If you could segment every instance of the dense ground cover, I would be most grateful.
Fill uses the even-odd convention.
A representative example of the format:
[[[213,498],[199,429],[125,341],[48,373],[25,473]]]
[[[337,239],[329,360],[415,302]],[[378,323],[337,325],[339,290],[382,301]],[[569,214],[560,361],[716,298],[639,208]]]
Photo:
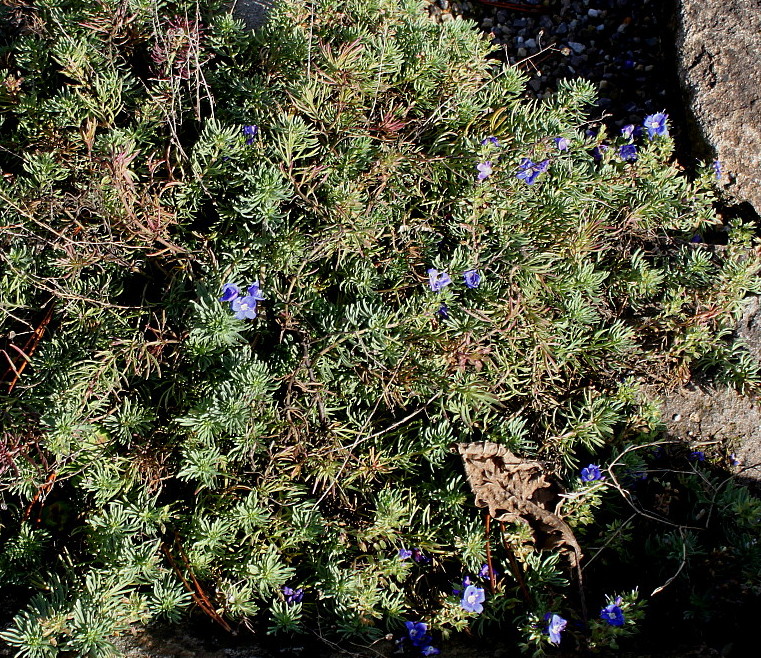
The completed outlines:
[[[579,648],[603,652],[645,624],[710,621],[731,632],[744,618],[729,619],[728,596],[742,610],[758,598],[760,501],[717,469],[728,457],[661,442],[657,407],[641,391],[644,384],[670,385],[700,375],[748,388],[759,385],[758,367],[730,334],[745,293],[761,289],[752,226],[721,226],[712,209],[714,172],[708,165],[692,180],[672,162],[667,116],[655,113],[622,134],[590,129],[585,116],[596,92],[584,81],[569,83],[543,103],[523,102],[521,74],[488,58],[492,46],[465,21],[434,25],[413,2],[342,0],[283,4],[258,33],[248,32],[218,4],[52,0],[4,5],[0,33],[0,202],[3,206],[0,273],[4,365],[0,481],[4,504],[0,578],[17,593],[19,612],[1,636],[24,656],[109,655],[111,638],[136,621],[181,620],[192,607],[226,628],[286,634],[317,628],[325,637],[370,643],[390,633],[404,640],[409,655],[432,654],[452,632],[499,633],[532,653]],[[456,446],[480,444],[508,448],[534,479],[555,487],[543,518],[511,488],[512,516],[478,510]]]

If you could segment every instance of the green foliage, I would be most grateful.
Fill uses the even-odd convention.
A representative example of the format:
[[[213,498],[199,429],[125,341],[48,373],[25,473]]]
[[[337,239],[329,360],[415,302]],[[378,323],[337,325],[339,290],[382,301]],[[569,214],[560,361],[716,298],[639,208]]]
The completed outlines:
[[[559,552],[541,549],[525,525],[484,528],[452,444],[487,439],[506,445],[518,455],[542,458],[554,479],[572,481],[564,513],[586,546],[601,549],[598,563],[636,553],[629,527],[634,485],[618,472],[647,472],[650,462],[633,449],[659,433],[657,415],[638,383],[677,383],[697,374],[755,390],[759,365],[729,337],[746,293],[760,290],[759,261],[751,228],[734,222],[723,246],[690,241],[720,228],[708,175],[692,180],[673,162],[671,139],[641,140],[635,164],[616,156],[620,138],[584,136],[595,89],[584,81],[563,82],[556,95],[536,104],[522,101],[523,76],[491,58],[493,47],[465,20],[435,24],[408,0],[327,0],[281,3],[255,34],[230,16],[222,3],[47,0],[4,11],[0,34],[0,199],[0,320],[8,369],[2,379],[0,491],[7,501],[0,566],[2,582],[38,590],[1,636],[23,656],[110,655],[112,638],[134,621],[182,620],[194,600],[207,600],[206,614],[273,633],[296,633],[320,623],[334,636],[371,643],[411,619],[424,620],[442,637],[464,629],[520,628],[535,651],[547,646],[541,618],[549,609],[581,615],[568,562]],[[754,537],[759,501],[742,488],[694,478],[680,485],[707,508],[743,519],[720,529],[713,544],[680,520],[646,547],[669,565],[689,552],[685,575],[717,544],[743,564],[743,578],[751,579],[761,565]],[[480,569],[489,552],[501,569],[480,616],[465,611],[449,585]],[[264,294],[255,319],[237,319],[217,294],[223,284],[256,282]],[[600,649],[632,631],[642,605],[627,597],[625,632],[596,623],[579,642]],[[581,486],[574,477],[584,460],[611,457],[611,481]],[[524,157],[550,165],[532,186],[515,176]],[[453,282],[436,293],[428,285],[428,268],[448,272]],[[611,581],[593,588],[599,600],[637,584]],[[430,561],[400,560],[401,549],[418,548]],[[478,288],[466,287],[462,275],[473,268],[483,277]],[[303,588],[304,602],[287,601],[282,587]],[[597,164],[589,150],[605,140],[611,146]],[[476,164],[489,161],[494,173],[478,182]],[[555,136],[568,137],[570,149],[557,151]]]

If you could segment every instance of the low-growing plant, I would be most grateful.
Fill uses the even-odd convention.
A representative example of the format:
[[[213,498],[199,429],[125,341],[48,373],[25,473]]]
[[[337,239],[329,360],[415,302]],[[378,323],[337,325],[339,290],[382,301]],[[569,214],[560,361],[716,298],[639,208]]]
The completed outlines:
[[[660,572],[634,584],[614,567],[630,554],[651,564],[656,554],[687,579],[702,551],[722,550],[751,583],[761,563],[755,541],[758,501],[743,488],[698,469],[663,476],[709,520],[665,512],[655,518],[638,492],[643,474],[655,482],[651,445],[662,429],[643,384],[674,385],[702,373],[746,388],[758,386],[758,366],[729,336],[745,294],[760,289],[752,228],[737,222],[725,228],[714,213],[711,169],[690,177],[674,162],[666,115],[643,117],[646,134],[589,131],[596,91],[585,81],[564,82],[550,99],[525,102],[521,73],[495,59],[492,45],[465,20],[436,24],[409,0],[282,1],[259,30],[250,32],[219,3],[41,0],[30,6],[9,2],[0,11],[0,149],[2,221],[0,280],[4,360],[0,481],[4,504],[0,576],[29,594],[2,638],[24,656],[111,655],[113,638],[135,621],[180,621],[192,606],[228,631],[244,626],[275,634],[319,629],[327,637],[370,643],[395,632],[412,652],[431,656],[453,631],[494,632],[497,628],[538,655],[558,643],[603,650],[634,631],[651,584],[665,583]],[[587,595],[561,552],[542,548],[525,525],[490,523],[476,507],[453,444],[486,440],[504,445],[518,456],[542,460],[544,471],[570,490],[563,513],[582,544]],[[643,531],[658,530],[644,549],[629,529]],[[724,510],[745,521],[722,526]]]

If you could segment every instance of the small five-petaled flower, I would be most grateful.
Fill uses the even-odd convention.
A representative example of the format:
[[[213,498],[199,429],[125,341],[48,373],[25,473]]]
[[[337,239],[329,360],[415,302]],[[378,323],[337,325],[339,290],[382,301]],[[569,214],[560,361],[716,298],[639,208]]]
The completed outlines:
[[[599,465],[589,464],[588,467],[581,469],[580,477],[583,482],[589,482],[603,479]]]
[[[478,287],[481,281],[481,277],[477,270],[473,269],[472,270],[468,270],[463,273],[463,276],[465,284],[468,288],[473,289]]]
[[[570,140],[565,137],[558,137],[553,139],[556,147],[559,151],[567,151],[570,145]]]
[[[549,167],[549,160],[545,160],[539,163],[535,163],[528,158],[522,158],[519,167],[516,177],[525,181],[526,184],[533,185],[539,175],[545,172]]]
[[[554,613],[546,613],[545,618],[548,622],[547,632],[550,642],[557,645],[561,640],[561,634],[566,628],[567,624],[567,620]]]
[[[417,647],[428,646],[431,640],[430,636],[427,632],[427,625],[423,622],[418,622],[406,621],[405,625],[407,629],[409,639],[413,645]]]
[[[601,610],[600,617],[610,625],[618,627],[624,625],[625,619],[623,612],[619,605],[621,602],[621,597],[617,598],[615,603],[610,604]]]
[[[662,136],[667,137],[669,136],[667,123],[668,115],[661,112],[646,116],[643,125],[648,131],[648,136],[651,140],[657,136]]]
[[[485,593],[483,588],[479,588],[473,585],[468,585],[465,590],[462,598],[460,602],[461,607],[470,612],[478,613],[480,614],[483,610],[483,606],[482,604],[485,600]]]
[[[623,161],[628,161],[633,162],[637,160],[637,147],[633,144],[625,144],[619,147],[619,155]]]
[[[427,272],[429,279],[429,287],[434,292],[438,292],[452,283],[450,276],[445,272],[441,272],[431,267]]]
[[[479,163],[476,167],[478,171],[477,180],[482,181],[487,178],[493,173],[492,164],[490,161],[484,161],[486,162]]]

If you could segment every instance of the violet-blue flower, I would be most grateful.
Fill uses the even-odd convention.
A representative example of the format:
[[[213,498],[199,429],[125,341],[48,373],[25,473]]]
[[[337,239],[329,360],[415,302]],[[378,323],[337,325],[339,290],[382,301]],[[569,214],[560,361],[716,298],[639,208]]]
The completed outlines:
[[[258,126],[254,125],[245,125],[242,131],[246,139],[246,144],[249,145],[253,144],[258,133]]]
[[[599,465],[589,464],[588,467],[581,469],[580,477],[583,482],[587,482],[599,480],[603,479]]]
[[[423,622],[416,622],[406,621],[405,625],[407,629],[409,639],[413,645],[417,647],[428,646],[432,638],[427,633],[427,625]]]
[[[522,158],[519,167],[516,177],[525,181],[529,185],[533,185],[539,175],[545,172],[549,167],[549,160],[545,160],[540,163],[536,163],[527,158]]]
[[[477,270],[473,269],[472,270],[468,270],[463,273],[463,276],[465,284],[468,288],[472,289],[476,288],[480,285],[481,277]]]
[[[421,549],[417,548],[412,548],[412,558],[415,562],[420,563],[426,563],[431,560],[423,553]]]
[[[466,588],[472,585],[471,577],[466,575],[463,579],[462,584],[462,586],[465,590]],[[463,590],[457,589],[453,589],[453,594],[455,595],[459,595],[461,594]]]
[[[633,144],[626,144],[619,147],[619,155],[623,161],[628,161],[633,162],[637,160],[637,147]]]
[[[238,297],[232,300],[230,309],[234,311],[234,317],[239,320],[248,319],[254,319],[258,316],[256,311],[257,303],[257,298],[250,296],[243,297]]]
[[[485,162],[479,163],[476,167],[479,172],[477,178],[480,181],[482,181],[489,177],[493,172],[492,168],[492,164],[489,160]]]
[[[440,654],[440,650],[430,645],[427,646],[421,649],[421,654],[424,656],[429,656],[436,655]]]
[[[489,564],[483,564],[479,571],[477,575],[481,578],[490,578]],[[499,572],[493,568],[492,572],[495,577],[499,576]]]
[[[399,559],[403,561],[408,559],[412,557],[413,553],[412,550],[407,549],[405,548],[401,548],[398,553],[398,555]]]
[[[483,606],[482,604],[485,600],[485,593],[483,588],[479,588],[473,585],[469,585],[466,589],[460,602],[461,607],[470,612],[479,613],[483,612]]]
[[[627,139],[631,139],[634,135],[637,127],[633,124],[628,124],[621,128],[621,134]]]
[[[592,149],[592,155],[595,161],[599,162],[602,158],[604,154],[608,149],[608,145],[601,144]]]
[[[554,143],[556,147],[559,151],[567,151],[570,145],[570,140],[565,137],[554,137]]]
[[[240,293],[240,291],[237,285],[233,283],[226,283],[222,288],[222,294],[219,299],[222,302],[226,302],[231,301],[238,297]]]
[[[648,135],[651,140],[657,136],[662,136],[667,137],[669,134],[667,124],[668,115],[661,112],[646,116],[643,125],[648,131]]]
[[[722,173],[722,169],[720,161],[716,160],[715,160],[712,165],[716,180],[721,180]]]
[[[701,462],[705,461],[705,453],[702,451],[696,450],[698,451],[692,451],[690,455],[690,458],[695,461]]]
[[[498,139],[494,136],[489,136],[485,138],[481,141],[482,146],[483,145],[490,144],[498,148],[499,144],[499,143]]]
[[[299,588],[295,590],[287,586],[282,586],[282,592],[284,596],[287,603],[290,604],[301,602],[303,598],[303,589]]]
[[[549,621],[547,629],[547,634],[548,632],[550,642],[557,645],[561,640],[561,634],[566,628],[567,624],[567,620],[554,613],[548,613],[544,618]]]
[[[449,315],[449,309],[447,305],[443,303],[441,303],[439,308],[436,313],[440,319],[445,320],[449,320],[450,316]]]
[[[613,626],[622,626],[625,622],[625,618],[622,610],[617,604],[610,604],[601,610],[600,617],[610,625]]]
[[[438,292],[448,285],[452,283],[450,276],[445,272],[441,272],[431,267],[427,272],[429,279],[429,287],[434,292]]]

